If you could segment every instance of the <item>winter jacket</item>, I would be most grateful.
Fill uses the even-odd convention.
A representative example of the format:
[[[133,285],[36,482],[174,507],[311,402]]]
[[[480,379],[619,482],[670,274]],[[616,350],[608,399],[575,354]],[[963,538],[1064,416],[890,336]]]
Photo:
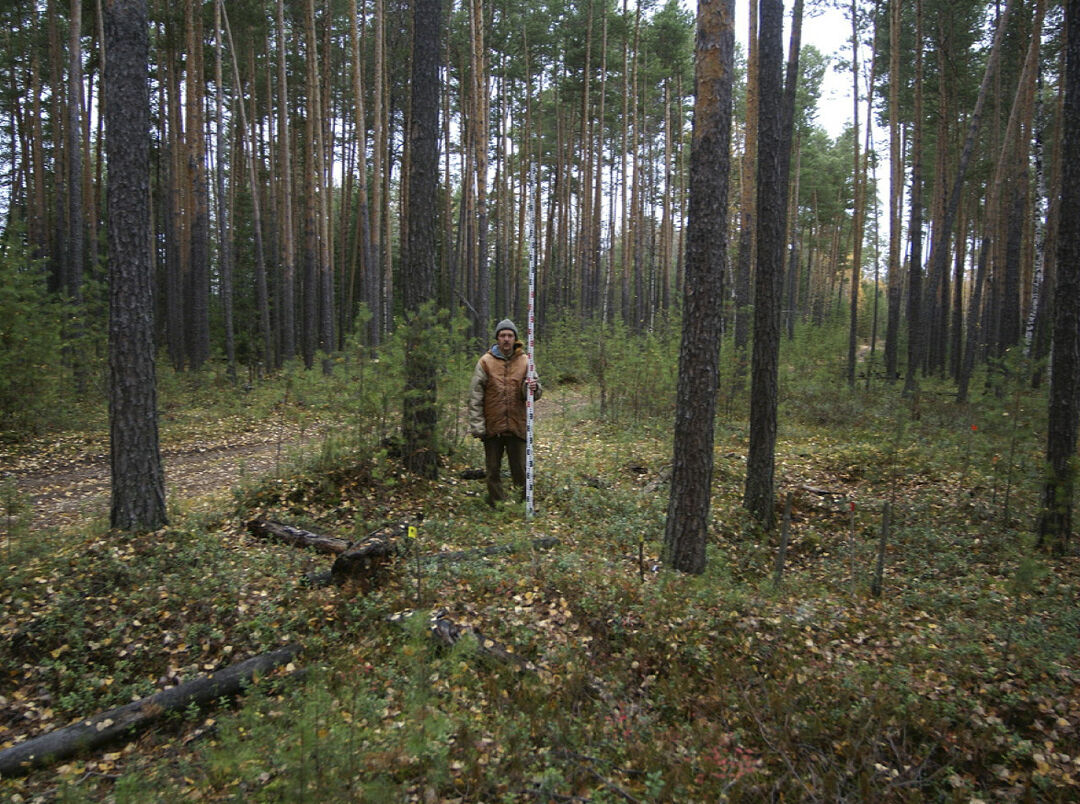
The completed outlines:
[[[521,343],[516,341],[512,355],[507,359],[496,344],[478,360],[471,380],[468,407],[470,433],[475,436],[484,437],[512,434],[522,439],[526,438],[526,413],[528,358]],[[533,399],[539,399],[542,390],[538,382]]]

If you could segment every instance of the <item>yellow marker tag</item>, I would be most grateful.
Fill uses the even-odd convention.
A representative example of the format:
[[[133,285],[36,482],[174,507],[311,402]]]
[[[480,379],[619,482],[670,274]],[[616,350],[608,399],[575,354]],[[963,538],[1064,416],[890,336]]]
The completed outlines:
[[[413,539],[417,538],[417,526],[413,525],[408,526],[408,530],[407,534],[408,538]]]

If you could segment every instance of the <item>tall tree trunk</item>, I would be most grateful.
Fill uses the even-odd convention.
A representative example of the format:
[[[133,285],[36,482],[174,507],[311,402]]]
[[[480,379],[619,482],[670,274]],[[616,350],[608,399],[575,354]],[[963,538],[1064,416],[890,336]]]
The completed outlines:
[[[379,295],[380,307],[375,316],[380,337],[390,332],[393,324],[393,286],[390,231],[391,227],[391,200],[389,190],[390,164],[389,159],[390,137],[388,84],[385,48],[386,26],[384,0],[375,0],[374,84],[373,167],[373,206],[375,217],[373,224],[373,251],[379,263]]]
[[[727,243],[727,205],[734,57],[734,0],[699,0],[696,52],[696,93],[690,173],[690,206],[688,222],[687,273],[674,435],[674,459],[664,543],[664,561],[677,570],[694,573],[704,572],[713,474],[713,440]]]
[[[67,108],[68,115],[67,134],[67,146],[69,165],[67,180],[68,208],[67,237],[67,247],[64,292],[75,301],[81,300],[85,256],[85,224],[83,184],[82,135],[83,79],[81,37],[82,17],[82,0],[71,0],[70,12],[69,65]]]
[[[313,194],[313,242],[315,265],[314,290],[317,300],[317,341],[323,356],[321,363],[324,374],[330,374],[333,366],[330,354],[335,348],[334,323],[333,265],[330,248],[331,239],[330,226],[331,215],[328,202],[328,147],[326,142],[320,68],[314,0],[306,0],[306,18],[309,76],[308,92],[312,140],[307,147],[312,159],[311,178]]]
[[[899,111],[901,9],[903,0],[890,0],[889,136],[890,166],[887,313],[886,335],[884,353],[886,382],[893,384],[898,376],[899,339],[903,284],[900,251],[902,222],[901,217],[901,202],[904,181],[903,158],[900,134]]]
[[[68,138],[65,131],[67,124],[63,102],[65,93],[63,86],[63,48],[60,30],[58,0],[48,0],[46,7],[48,46],[48,85],[50,89],[49,120],[56,122],[53,134],[58,145],[52,161],[54,182],[48,203],[51,208],[51,248],[48,258],[50,262],[50,289],[55,292],[64,292],[69,285],[67,255],[68,250],[66,193],[62,192],[70,166],[67,149]]]
[[[488,260],[488,159],[489,137],[488,97],[490,92],[484,37],[484,11],[483,0],[470,0],[471,62],[471,96],[473,111],[471,117],[473,128],[471,141],[475,170],[475,199],[476,207],[475,228],[476,234],[474,255],[477,281],[477,309],[481,330],[491,325],[491,281]]]
[[[360,52],[360,25],[356,2],[349,2],[350,28],[350,47],[351,51],[355,122],[357,143],[357,223],[359,243],[362,297],[371,315],[367,329],[367,341],[369,345],[377,342],[379,329],[375,315],[379,302],[378,266],[373,251],[368,189],[366,117],[364,99],[362,62]]]
[[[105,12],[106,54],[105,105],[108,171],[108,227],[110,266],[110,385],[111,527],[123,530],[154,530],[166,524],[164,480],[158,437],[152,314],[153,306],[149,196],[150,105],[147,77],[149,53],[149,22],[145,0],[106,0]]]
[[[918,373],[921,368],[924,355],[924,336],[921,312],[922,292],[922,231],[923,227],[922,176],[923,82],[923,51],[922,0],[916,0],[916,23],[914,117],[911,158],[912,162],[912,176],[910,196],[910,214],[909,237],[910,241],[908,293],[908,363],[903,392],[905,396],[917,394],[918,384]]]
[[[759,97],[758,82],[757,0],[751,0],[748,16],[751,29],[747,31],[746,70],[746,119],[743,125],[743,154],[740,174],[739,229],[739,257],[735,265],[734,332],[735,365],[737,365],[737,381],[742,389],[746,345],[750,342],[751,302],[751,280],[756,257],[754,233],[757,217],[754,207],[757,197],[755,182],[757,167],[757,126]]]
[[[233,255],[229,210],[226,198],[225,163],[226,142],[224,113],[223,56],[223,33],[221,0],[214,3],[216,44],[215,51],[215,111],[216,155],[215,168],[220,281],[225,353],[228,376],[232,382],[236,383],[236,362],[233,299]]]
[[[435,296],[436,198],[438,175],[438,121],[441,0],[417,0],[413,10],[413,54],[409,140],[409,173],[408,239],[402,261],[404,276],[403,288],[408,330],[406,345],[402,427],[404,462],[407,469],[423,477],[434,478],[438,475],[436,384],[437,367],[432,359],[433,351],[425,342],[422,306],[433,301]]]
[[[1033,166],[1035,173],[1034,202],[1033,206],[1034,224],[1034,244],[1033,267],[1029,311],[1026,321],[1024,335],[1026,348],[1032,356],[1040,351],[1034,342],[1038,318],[1042,305],[1042,292],[1045,275],[1046,261],[1045,257],[1046,239],[1047,193],[1046,189],[1044,145],[1045,122],[1043,117],[1041,100],[1039,96],[1042,85],[1041,70],[1037,77],[1037,89],[1034,100],[1034,111]]]
[[[758,125],[759,144],[757,179],[757,262],[754,287],[754,326],[751,377],[750,431],[744,505],[765,528],[771,530],[775,520],[774,501],[774,475],[778,396],[779,309],[782,283],[786,205],[786,184],[784,180],[784,113],[782,99],[782,60],[783,0],[760,0],[759,87],[760,95]]]
[[[1066,554],[1071,536],[1073,499],[1076,471],[1078,404],[1080,397],[1080,0],[1066,0],[1064,101],[1057,267],[1055,295],[1050,397],[1048,409],[1047,456],[1049,470],[1042,494],[1042,507],[1037,527],[1039,548],[1048,548],[1058,555]]]
[[[865,173],[860,155],[859,95],[859,46],[858,5],[857,0],[851,0],[850,8],[852,32],[852,40],[853,126],[852,144],[853,156],[853,195],[854,199],[852,233],[852,258],[847,373],[848,386],[854,388],[857,351],[857,326],[863,240],[864,200]]]
[[[303,157],[301,161],[302,169],[303,216],[302,233],[302,289],[301,352],[305,367],[309,369],[313,368],[320,335],[319,319],[320,283],[319,258],[320,251],[317,215],[317,186],[318,165],[315,145],[317,112],[314,107],[313,86],[319,81],[313,64],[315,57],[309,49],[306,59],[305,117],[302,141]]]
[[[599,95],[598,108],[595,118],[597,122],[593,148],[596,155],[595,164],[592,233],[590,239],[591,251],[589,261],[591,268],[589,295],[591,302],[590,315],[600,314],[600,319],[604,320],[605,301],[603,285],[601,277],[603,258],[601,244],[603,221],[603,177],[605,158],[604,142],[608,67],[607,55],[608,41],[608,7],[606,3],[601,7],[601,54]],[[669,131],[668,138],[672,136]]]
[[[980,324],[983,302],[983,295],[991,245],[988,237],[984,237],[981,246],[968,311],[964,354],[957,381],[957,402],[964,405],[967,401],[970,379],[974,366],[977,348],[982,345],[983,337]]]
[[[208,191],[206,172],[203,103],[205,88],[203,72],[203,48],[201,4],[195,0],[186,0],[187,58],[185,74],[186,146],[190,232],[190,245],[188,283],[185,289],[187,322],[185,329],[187,358],[190,368],[199,370],[210,355],[209,297],[210,291]]]
[[[180,101],[181,92],[178,71],[178,55],[168,46],[164,54],[165,68],[165,90],[167,113],[162,121],[163,137],[167,140],[166,169],[166,211],[164,216],[166,340],[170,362],[174,370],[181,371],[185,363],[185,296],[184,292],[188,246],[186,219],[183,213],[185,177],[182,137],[183,119]]]
[[[1006,137],[1001,157],[1007,170],[1008,181],[1012,188],[1007,221],[1003,233],[1005,238],[1004,293],[997,346],[1000,353],[1020,343],[1022,335],[1021,252],[1027,213],[1027,190],[1030,184],[1029,168],[1030,156],[1029,149],[1030,135],[1033,125],[1034,95],[1038,65],[1044,4],[1039,0],[1036,5],[1031,35],[1023,69],[1016,90],[1007,126]]]
[[[46,166],[44,152],[45,138],[42,131],[45,114],[41,100],[43,96],[39,52],[35,47],[30,53],[28,74],[29,103],[28,118],[25,125],[19,128],[27,133],[22,137],[24,156],[29,166],[29,175],[27,179],[27,188],[29,195],[29,207],[27,215],[27,233],[31,255],[34,259],[45,260],[51,255],[51,233],[46,182]],[[33,27],[38,28],[37,4],[33,3],[30,10],[30,20]],[[16,69],[13,63],[12,70]]]
[[[278,94],[278,149],[282,189],[281,218],[280,230],[282,250],[280,301],[280,331],[281,357],[285,362],[297,356],[295,313],[296,281],[292,178],[292,150],[289,118],[291,111],[289,102],[285,21],[284,16],[284,0],[277,0],[276,13]]]
[[[258,176],[255,144],[257,138],[254,126],[249,130],[244,102],[241,97],[236,104],[240,119],[240,136],[244,144],[245,160],[248,170],[249,191],[251,196],[254,255],[254,281],[255,299],[262,364],[262,368],[275,367],[279,365],[273,342],[264,243],[263,239],[261,205],[261,193]],[[233,78],[238,91],[243,85],[240,78],[237,53],[223,0],[218,0],[222,15],[222,20],[232,54]],[[255,73],[252,69],[252,95],[255,95]]]

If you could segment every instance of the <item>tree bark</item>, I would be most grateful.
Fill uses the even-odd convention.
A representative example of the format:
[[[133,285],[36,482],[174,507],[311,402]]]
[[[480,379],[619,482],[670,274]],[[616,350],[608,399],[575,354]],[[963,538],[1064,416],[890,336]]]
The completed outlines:
[[[421,316],[421,306],[434,301],[435,262],[437,213],[436,196],[438,177],[438,121],[441,0],[418,0],[413,13],[413,55],[409,141],[408,204],[408,228],[406,248],[403,255],[404,302],[409,328],[406,344],[402,430],[404,445],[404,463],[408,470],[428,479],[438,475],[436,384],[437,367],[432,361],[432,351],[423,338],[426,325]]]
[[[902,269],[900,255],[901,229],[901,200],[903,191],[904,177],[899,117],[900,57],[901,0],[891,0],[890,11],[889,123],[890,155],[889,227],[886,339],[884,352],[886,383],[893,384],[898,376],[899,337],[902,297]]]
[[[195,0],[186,0],[187,60],[185,67],[186,155],[188,169],[187,176],[188,210],[190,245],[185,303],[185,347],[188,364],[191,369],[199,369],[209,357],[210,347],[209,297],[210,291],[208,191],[205,158],[203,100],[205,93],[205,82],[203,74],[203,46],[201,4]]]
[[[758,125],[759,142],[757,180],[757,263],[754,286],[754,328],[751,376],[750,435],[743,506],[769,531],[775,523],[774,476],[778,397],[779,312],[783,269],[786,198],[782,89],[782,60],[783,0],[761,0],[759,39],[759,87],[760,95]]]
[[[696,49],[696,93],[691,164],[683,334],[680,350],[674,437],[674,462],[665,533],[663,561],[679,571],[700,574],[705,568],[713,467],[713,440],[727,243],[727,193],[729,168],[734,56],[734,0],[702,0],[699,4]]]
[[[219,257],[220,287],[226,364],[229,378],[234,384],[237,378],[234,324],[233,289],[233,263],[232,230],[229,224],[231,216],[226,194],[225,155],[227,138],[225,132],[223,69],[223,58],[222,1],[214,3],[215,23],[215,128],[216,158],[215,162],[216,198]]]
[[[149,25],[146,0],[110,0],[104,9],[107,51],[105,104],[108,171],[108,222],[110,290],[109,358],[110,386],[111,527],[123,530],[155,530],[166,523],[164,476],[159,449],[153,333],[153,309],[149,199],[150,108],[147,75],[149,44]]]
[[[1061,176],[1051,375],[1046,454],[1049,471],[1042,493],[1042,506],[1037,529],[1039,546],[1060,555],[1066,554],[1071,536],[1073,499],[1076,471],[1078,404],[1080,397],[1080,0],[1068,0],[1066,7],[1066,67],[1064,81],[1065,88],[1062,131]]]
[[[852,32],[852,56],[851,69],[853,89],[853,194],[854,198],[852,230],[852,257],[847,372],[848,388],[854,388],[857,347],[858,306],[860,285],[863,238],[865,172],[860,155],[859,94],[859,47],[858,0],[851,0],[850,8]],[[869,114],[866,125],[870,125]]]
[[[71,0],[71,11],[69,45],[69,91],[67,100],[68,122],[67,130],[69,165],[67,188],[68,200],[67,251],[65,259],[65,282],[64,291],[73,301],[81,298],[85,256],[85,222],[83,188],[82,133],[83,79],[81,42],[82,10],[82,0]]]
[[[916,0],[916,36],[915,59],[914,117],[911,156],[912,166],[909,236],[910,243],[908,293],[908,351],[907,370],[903,392],[905,396],[915,395],[918,388],[918,373],[921,369],[925,351],[922,315],[922,237],[923,233],[922,168],[923,92],[923,59],[922,0]]]
[[[284,0],[277,0],[276,13],[278,96],[278,151],[280,162],[282,220],[280,228],[282,247],[282,259],[280,299],[280,329],[281,361],[287,361],[296,357],[295,299],[296,283],[292,179],[292,148],[290,140],[288,77],[286,68],[287,56],[285,41]],[[255,158],[254,151],[251,158]]]
[[[272,520],[260,518],[250,521],[247,526],[249,532],[260,538],[276,540],[291,546],[303,548],[311,548],[320,553],[339,555],[349,549],[350,544],[347,540],[330,536],[325,536]]]

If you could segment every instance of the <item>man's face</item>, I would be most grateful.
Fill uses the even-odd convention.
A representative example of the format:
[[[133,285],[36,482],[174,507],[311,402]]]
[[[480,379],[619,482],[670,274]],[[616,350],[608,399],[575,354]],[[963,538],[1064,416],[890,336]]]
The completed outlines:
[[[498,332],[496,336],[498,346],[504,355],[510,355],[513,350],[516,336],[513,330],[503,329]]]

